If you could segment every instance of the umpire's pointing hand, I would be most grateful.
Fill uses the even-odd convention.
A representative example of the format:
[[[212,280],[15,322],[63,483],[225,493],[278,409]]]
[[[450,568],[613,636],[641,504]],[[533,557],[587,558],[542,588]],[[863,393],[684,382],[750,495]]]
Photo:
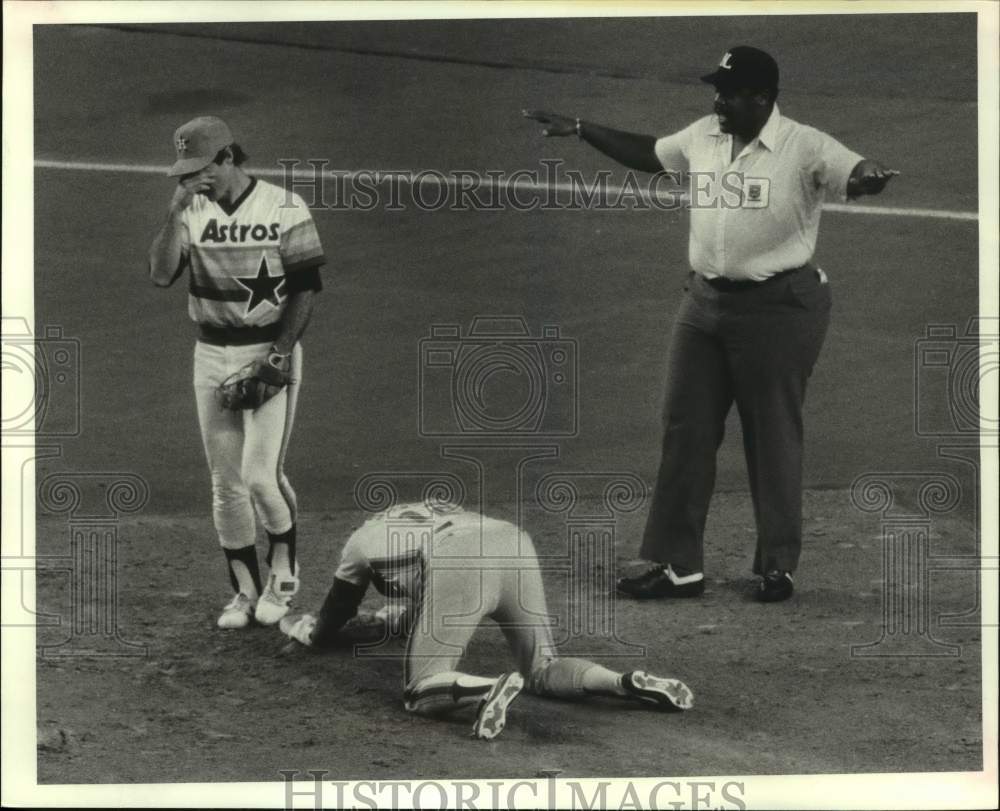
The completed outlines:
[[[856,165],[848,182],[848,196],[853,196],[878,194],[883,190],[892,177],[899,175],[899,171],[886,168],[876,161],[872,160],[863,160]]]
[[[892,177],[899,175],[899,171],[891,169],[886,169],[878,168],[872,171],[864,173],[861,177],[859,182],[868,194],[876,194],[882,191]]]
[[[522,110],[522,116],[537,121],[548,126],[541,133],[546,137],[576,135],[576,119],[559,114],[536,110]]]

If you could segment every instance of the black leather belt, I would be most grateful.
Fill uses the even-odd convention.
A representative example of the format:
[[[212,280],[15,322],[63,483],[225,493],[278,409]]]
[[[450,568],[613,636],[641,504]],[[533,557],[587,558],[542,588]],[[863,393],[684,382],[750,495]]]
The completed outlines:
[[[278,339],[281,326],[279,321],[275,323],[263,326],[235,327],[222,327],[203,323],[199,325],[199,340],[204,343],[221,346],[232,345],[246,345],[260,343],[272,343]]]
[[[703,278],[705,282],[720,292],[736,292],[756,289],[774,282],[791,274],[814,268],[810,262],[804,265],[779,272],[761,281],[745,279],[737,280],[724,277]]]

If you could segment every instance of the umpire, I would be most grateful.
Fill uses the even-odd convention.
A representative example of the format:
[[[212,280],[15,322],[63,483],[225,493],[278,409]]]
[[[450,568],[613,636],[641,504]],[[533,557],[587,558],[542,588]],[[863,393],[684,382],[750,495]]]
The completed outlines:
[[[726,416],[735,401],[741,422],[757,531],[754,573],[762,577],[756,596],[766,603],[790,598],[801,547],[803,426],[802,411],[807,381],[819,354],[829,322],[831,297],[825,273],[812,263],[823,199],[828,194],[842,199],[880,192],[896,172],[857,155],[828,135],[783,116],[777,105],[779,68],[771,55],[750,46],[728,49],[715,71],[701,78],[715,87],[714,113],[663,139],[620,131],[575,118],[538,111],[523,114],[546,125],[543,136],[576,136],[625,166],[640,171],[686,173],[691,191],[689,259],[692,268],[674,325],[668,358],[662,456],[635,574],[618,579],[618,591],[639,598],[694,597],[703,593],[703,533],[716,474],[716,454],[723,438]]]

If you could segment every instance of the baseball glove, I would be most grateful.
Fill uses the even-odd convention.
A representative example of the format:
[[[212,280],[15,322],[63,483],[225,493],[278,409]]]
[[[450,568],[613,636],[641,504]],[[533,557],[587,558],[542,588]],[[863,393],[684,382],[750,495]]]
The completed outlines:
[[[412,629],[411,624],[412,612],[403,604],[391,602],[386,604],[375,613],[375,617],[384,622],[389,636],[397,637],[405,637],[409,635]]]
[[[398,606],[386,606],[376,612],[366,609],[361,610],[338,630],[334,639],[330,641],[330,647],[350,647],[355,645],[379,643],[393,638],[406,637],[409,633],[408,610]]]
[[[291,378],[291,354],[280,354],[273,346],[266,358],[249,363],[223,381],[215,392],[220,409],[236,411],[257,409],[278,394],[284,387],[293,382]]]
[[[347,648],[360,644],[377,643],[387,638],[387,626],[385,621],[370,611],[362,610],[334,632],[321,638],[316,637],[317,618],[309,614],[296,616],[288,615],[280,620],[280,629],[285,635],[306,646],[318,650]]]
[[[359,611],[357,615],[349,620],[338,630],[336,641],[338,645],[349,646],[356,644],[376,643],[385,640],[388,636],[386,623],[383,618],[377,616],[370,610]]]

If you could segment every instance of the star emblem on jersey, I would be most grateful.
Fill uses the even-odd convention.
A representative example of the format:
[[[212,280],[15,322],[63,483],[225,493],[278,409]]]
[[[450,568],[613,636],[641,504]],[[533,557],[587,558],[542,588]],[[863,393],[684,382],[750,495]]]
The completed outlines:
[[[262,255],[257,275],[252,277],[236,277],[236,281],[250,291],[250,297],[247,304],[246,315],[250,314],[256,307],[265,302],[275,307],[279,306],[280,299],[276,289],[284,283],[284,275],[270,276],[266,255]]]
[[[183,136],[179,136],[176,140],[175,145],[178,153],[183,153],[187,150],[188,144],[188,139]]]

